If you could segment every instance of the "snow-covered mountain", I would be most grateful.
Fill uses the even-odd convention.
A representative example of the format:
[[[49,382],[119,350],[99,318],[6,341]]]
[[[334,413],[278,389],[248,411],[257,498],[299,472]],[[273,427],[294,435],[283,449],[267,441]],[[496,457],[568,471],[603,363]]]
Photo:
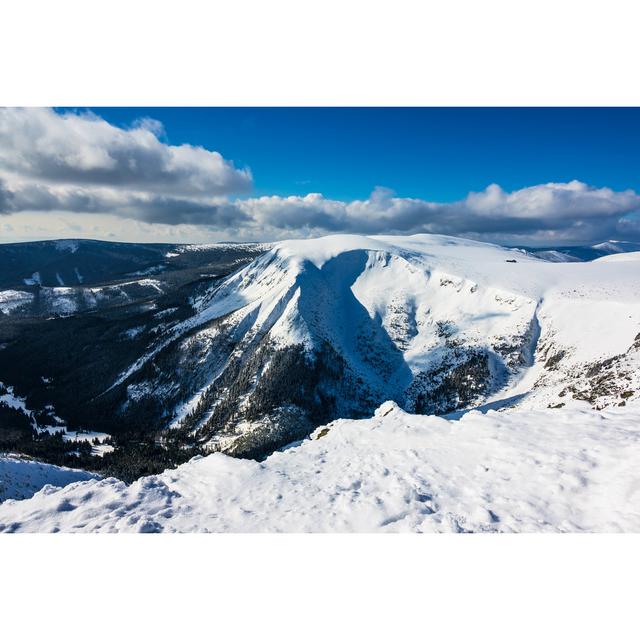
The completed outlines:
[[[411,413],[444,414],[476,406],[501,407],[517,404],[535,409],[584,403],[595,408],[625,404],[640,391],[640,253],[628,253],[587,263],[551,263],[518,250],[444,236],[420,235],[408,237],[332,236],[318,239],[282,242],[193,301],[195,314],[160,336],[150,349],[114,381],[110,389],[127,388],[126,407],[163,397],[167,424],[207,443],[208,449],[256,457],[308,434],[318,425],[340,417],[365,417],[385,400],[393,400]]]
[[[128,484],[114,478],[82,478],[65,469],[13,458],[4,460],[4,498],[26,498],[47,482],[64,488],[45,487],[28,500],[6,500],[0,507],[0,531],[636,531],[640,526],[637,462],[640,434],[640,252],[617,253],[589,262],[551,262],[518,250],[442,236],[422,235],[409,237],[341,236],[279,243],[230,276],[199,285],[190,303],[191,312],[156,330],[147,348],[113,379],[105,379],[103,395],[122,400],[120,419],[138,407],[157,412],[158,439],[168,438],[189,452],[195,443],[213,454]],[[26,401],[6,388],[11,407],[27,412]],[[238,460],[218,452],[263,460]]]
[[[215,266],[226,272],[228,265],[239,265],[267,250],[272,245],[253,243],[236,244],[222,243],[204,245],[117,243],[88,240],[54,240],[0,245],[0,321],[4,315],[19,318],[65,316],[123,306],[138,301],[148,301],[172,290]]]
[[[75,483],[61,489],[46,487],[29,500],[7,501],[0,505],[0,531],[7,532],[122,532],[220,531],[225,532],[387,532],[409,531],[426,532],[601,532],[640,531],[640,412],[638,406],[595,411],[578,409],[469,413],[456,422],[433,416],[409,415],[389,401],[367,420],[339,420],[317,430],[308,441],[271,455],[263,462],[235,459],[218,453],[196,459],[159,475],[145,477],[129,485],[112,478]]]
[[[267,249],[269,245],[253,243],[223,243],[200,245],[109,242],[96,240],[66,239],[60,240],[0,244],[0,290],[39,286],[52,288],[100,285],[112,281],[124,281],[169,271],[206,265],[212,262],[220,262],[221,257],[240,258],[247,253],[255,255]]]
[[[553,262],[589,261],[614,254],[640,251],[640,243],[627,241],[612,240],[588,246],[570,246],[540,249],[535,249],[527,248],[526,251],[531,254],[542,259]]]

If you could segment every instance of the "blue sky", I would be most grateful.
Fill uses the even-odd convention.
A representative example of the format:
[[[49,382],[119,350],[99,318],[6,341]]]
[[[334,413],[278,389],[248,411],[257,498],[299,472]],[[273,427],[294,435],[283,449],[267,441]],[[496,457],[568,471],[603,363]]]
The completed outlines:
[[[0,109],[0,242],[70,237],[161,242],[265,241],[339,233],[382,234],[439,233],[518,246],[556,246],[589,244],[609,240],[640,240],[640,109],[522,108],[128,108],[30,109]]]
[[[464,198],[469,191],[479,191],[496,182],[508,191],[546,182],[567,182],[574,179],[596,186],[607,186],[616,190],[640,188],[640,109],[559,108],[211,108],[92,108],[93,112],[114,124],[125,128],[138,118],[149,117],[163,122],[169,144],[187,143],[217,150],[238,165],[252,168],[255,195],[299,195],[314,191],[334,199],[348,200],[366,198],[376,186],[388,187],[401,196],[448,202]]]

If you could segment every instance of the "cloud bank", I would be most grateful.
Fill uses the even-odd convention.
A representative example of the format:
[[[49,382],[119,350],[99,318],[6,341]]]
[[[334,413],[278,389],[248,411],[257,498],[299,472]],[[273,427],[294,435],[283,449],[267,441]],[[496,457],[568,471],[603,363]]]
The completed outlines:
[[[190,145],[174,146],[161,142],[162,124],[152,120],[137,121],[131,129],[118,128],[89,113],[58,113],[51,109],[0,109],[0,213],[14,213],[24,211],[62,211],[82,213],[107,213],[123,217],[170,224],[192,223],[203,224],[210,222],[224,224],[224,204],[227,196],[248,193],[252,187],[252,177],[249,169],[238,169],[217,152]]]
[[[620,191],[590,186],[580,181],[542,184],[508,192],[494,184],[459,201],[444,203],[395,196],[391,190],[377,187],[367,199],[347,202],[328,199],[322,195],[249,197],[253,182],[250,169],[239,169],[215,151],[189,145],[173,146],[164,142],[162,124],[153,120],[140,120],[127,129],[116,127],[90,113],[59,113],[49,109],[1,109],[0,114],[0,214],[41,214],[75,214],[80,228],[91,228],[91,216],[105,220],[136,222],[139,228],[183,227],[204,238],[265,240],[336,233],[392,234],[441,233],[511,244],[551,245],[590,243],[608,239],[640,239],[640,196],[632,190]]]
[[[451,203],[438,203],[417,199],[396,197],[387,189],[377,188],[367,200],[344,202],[326,199],[320,194],[282,198],[273,196],[239,202],[238,206],[254,224],[288,233],[298,231],[310,236],[321,232],[348,232],[373,234],[396,233],[438,233],[517,243],[529,242],[554,244],[583,242],[619,236],[640,235],[640,224],[626,215],[640,210],[640,196],[631,190],[617,192],[607,188],[595,188],[578,181],[567,183],[552,183],[534,186],[508,193],[495,184],[478,193],[471,193],[463,200]]]

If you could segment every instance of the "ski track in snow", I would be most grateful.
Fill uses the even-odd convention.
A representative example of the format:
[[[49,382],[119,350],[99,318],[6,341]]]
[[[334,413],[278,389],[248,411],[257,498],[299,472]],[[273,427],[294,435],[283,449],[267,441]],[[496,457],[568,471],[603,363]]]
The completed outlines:
[[[457,421],[407,414],[391,402],[386,402],[370,420],[340,420],[318,429],[310,439],[272,455],[263,462],[235,459],[218,453],[194,460],[156,476],[145,477],[128,486],[115,479],[92,480],[57,489],[46,487],[29,500],[7,501],[0,506],[1,531],[205,532],[612,532],[640,530],[640,405],[601,411],[573,409],[511,412],[469,412]]]

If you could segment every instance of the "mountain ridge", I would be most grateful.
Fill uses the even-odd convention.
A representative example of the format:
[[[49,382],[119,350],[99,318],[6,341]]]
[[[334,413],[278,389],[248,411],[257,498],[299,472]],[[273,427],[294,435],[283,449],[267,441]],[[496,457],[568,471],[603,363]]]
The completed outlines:
[[[592,367],[601,357],[619,355],[631,349],[640,322],[638,281],[628,265],[597,263],[550,263],[513,249],[450,237],[421,235],[407,237],[329,236],[318,240],[284,241],[192,302],[195,312],[134,370],[146,368],[157,354],[172,345],[174,354],[208,342],[205,353],[226,348],[226,357],[198,381],[198,391],[186,399],[170,426],[187,431],[210,448],[240,455],[261,455],[310,430],[322,420],[369,415],[382,401],[392,399],[410,410],[427,413],[445,413],[471,407],[512,385],[542,357],[550,363],[526,391],[527,401],[552,406],[567,385],[571,369],[584,361]],[[601,340],[602,350],[579,344],[594,327],[582,326],[577,342],[570,335],[571,314],[588,300],[594,326],[608,322],[616,303],[606,289],[614,279],[631,314],[618,320],[617,337]],[[295,365],[301,384],[298,393],[281,391],[280,385],[297,385],[285,369]],[[142,383],[152,396],[167,390],[150,379],[134,383],[136,394]],[[548,394],[534,387],[541,382],[555,390]],[[552,336],[561,333],[560,345]],[[127,375],[117,383],[126,384]]]

